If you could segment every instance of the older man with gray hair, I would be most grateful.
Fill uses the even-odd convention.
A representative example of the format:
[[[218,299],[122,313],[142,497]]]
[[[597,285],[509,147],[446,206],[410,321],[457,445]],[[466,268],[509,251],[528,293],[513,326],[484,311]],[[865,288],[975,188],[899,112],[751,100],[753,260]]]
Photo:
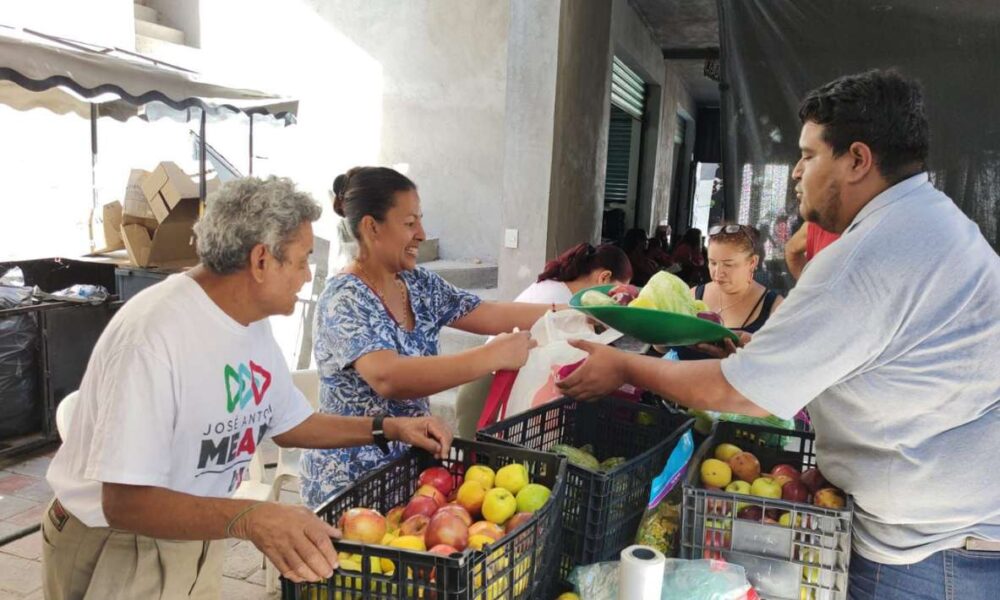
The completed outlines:
[[[435,418],[388,418],[346,417],[315,413],[295,386],[265,317],[292,313],[299,288],[311,279],[308,260],[313,244],[312,223],[320,217],[321,208],[287,179],[248,178],[229,183],[211,198],[195,229],[200,264],[140,293],[118,312],[96,345],[79,391],[79,404],[66,437],[47,474],[56,496],[42,520],[45,598],[212,598],[218,596],[224,538],[249,539],[294,582],[330,577],[338,559],[331,541],[339,532],[301,506],[231,499],[256,448],[268,437],[282,447],[329,448],[370,444],[376,436],[400,440],[443,456],[448,452],[452,434]]]

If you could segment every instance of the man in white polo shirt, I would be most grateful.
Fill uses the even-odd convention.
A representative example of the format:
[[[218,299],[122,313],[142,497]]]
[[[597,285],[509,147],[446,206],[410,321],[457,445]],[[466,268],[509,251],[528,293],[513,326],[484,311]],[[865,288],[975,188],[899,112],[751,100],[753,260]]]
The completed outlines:
[[[857,508],[849,589],[851,599],[994,598],[1000,589],[1000,481],[993,465],[1000,442],[1000,259],[971,220],[929,182],[925,164],[928,148],[928,130],[920,86],[895,72],[872,71],[839,79],[812,91],[801,105],[801,158],[793,171],[802,217],[842,237],[807,265],[797,285],[779,310],[745,347],[726,359],[677,363],[630,355],[584,343],[578,345],[592,354],[585,364],[561,384],[566,393],[582,400],[599,396],[629,381],[690,407],[788,418],[807,405],[815,428],[818,463],[827,479],[854,496]]]
[[[89,361],[66,437],[46,475],[56,495],[42,519],[44,586],[46,599],[218,598],[225,537],[250,539],[293,582],[328,577],[339,562],[330,538],[339,532],[302,506],[232,499],[259,444],[269,437],[282,447],[335,448],[399,440],[445,456],[452,436],[437,418],[347,417],[316,413],[295,386],[266,317],[292,313],[300,287],[312,278],[308,262],[313,246],[312,223],[320,217],[320,206],[286,179],[248,178],[228,183],[210,200],[195,229],[200,265],[143,291],[121,309],[102,334]]]

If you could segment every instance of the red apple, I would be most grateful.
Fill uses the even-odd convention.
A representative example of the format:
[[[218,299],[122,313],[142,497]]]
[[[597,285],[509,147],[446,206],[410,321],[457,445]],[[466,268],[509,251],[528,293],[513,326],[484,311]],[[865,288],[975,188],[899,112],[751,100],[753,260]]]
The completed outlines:
[[[846,500],[842,491],[836,488],[828,487],[819,490],[815,492],[813,501],[814,505],[827,508],[840,509],[846,505]]]
[[[634,286],[626,284],[622,284],[616,286],[609,291],[608,295],[614,299],[619,305],[626,306],[639,295],[639,289]]]
[[[446,497],[435,487],[431,485],[421,485],[415,492],[414,497],[421,496],[429,497],[433,499],[438,507],[443,506],[447,503]]]
[[[439,466],[428,468],[421,473],[419,479],[420,486],[430,485],[438,490],[446,497],[449,495],[454,487],[453,479],[449,471],[446,468]]]
[[[755,505],[749,505],[751,506],[746,506],[739,510],[737,514],[737,518],[747,520],[761,522],[763,517],[763,512],[762,507]]]
[[[443,544],[454,547],[460,551],[464,549],[468,543],[469,529],[460,517],[445,511],[435,515],[429,522],[425,535],[425,544],[431,547]]]
[[[456,504],[447,504],[436,511],[432,517],[436,516],[441,513],[446,512],[456,515],[465,523],[467,527],[472,525],[473,521],[471,515],[462,507]]]
[[[721,315],[713,311],[703,311],[696,314],[697,318],[710,321],[720,325],[724,323],[723,322]]]
[[[504,536],[505,532],[500,526],[488,521],[478,521],[468,528],[470,537],[474,535],[484,535],[491,538],[495,541],[499,540]]]
[[[451,546],[444,544],[439,544],[427,550],[428,552],[444,556],[449,556],[456,553],[460,552],[459,550]]]
[[[794,502],[806,502],[809,494],[808,488],[800,481],[795,480],[785,483],[782,487],[782,492],[781,496],[783,500]]]
[[[749,452],[742,452],[731,457],[728,463],[735,477],[752,484],[756,479],[760,477],[760,464],[756,456]]]
[[[786,477],[787,477],[791,480],[799,480],[802,474],[798,469],[788,464],[780,464],[771,469],[771,476],[776,479]]]
[[[362,508],[352,508],[344,513],[342,532],[344,540],[355,541],[368,544],[380,543],[384,536],[387,528],[386,519],[380,514],[374,510]]]
[[[403,521],[400,527],[400,532],[401,536],[414,536],[423,537],[431,519],[425,515],[417,514]]]
[[[406,507],[404,504],[390,509],[386,515],[387,527],[390,530],[398,530],[400,525],[402,522]]]
[[[827,481],[817,467],[811,467],[802,473],[799,480],[814,494],[821,489],[829,485]]]
[[[520,513],[516,513],[504,524],[505,534],[509,535],[513,531],[522,524],[530,520],[533,513],[521,512]]]
[[[433,498],[426,496],[414,496],[407,505],[403,515],[404,522],[413,516],[418,515],[424,515],[429,519],[439,507],[437,503]]]

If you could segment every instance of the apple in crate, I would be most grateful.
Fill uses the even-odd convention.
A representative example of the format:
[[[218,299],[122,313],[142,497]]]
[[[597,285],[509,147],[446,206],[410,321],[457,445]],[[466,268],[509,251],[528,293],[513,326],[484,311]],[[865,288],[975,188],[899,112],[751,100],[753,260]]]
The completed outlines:
[[[738,479],[751,483],[760,477],[761,470],[759,461],[752,453],[744,451],[731,457],[728,462],[734,476]]]
[[[472,525],[473,521],[471,515],[464,508],[457,504],[447,504],[436,511],[432,517],[442,513],[451,513],[458,517],[464,522],[467,527]]]
[[[470,536],[479,535],[485,536],[490,538],[494,541],[501,539],[505,534],[504,529],[493,523],[485,520],[483,521],[479,521],[470,526],[469,531]]]
[[[846,500],[842,491],[836,488],[829,487],[818,490],[814,495],[813,503],[817,506],[826,508],[841,509],[846,505]]]
[[[799,480],[814,494],[823,488],[828,487],[829,484],[818,468],[812,467],[802,473]]]
[[[438,510],[439,506],[434,499],[426,496],[414,496],[408,504],[404,512],[403,517],[404,522],[413,516],[418,515],[423,515],[429,518]]]
[[[364,508],[351,508],[343,515],[342,524],[342,534],[344,540],[361,542],[367,544],[381,543],[387,529],[386,519],[376,511]]]
[[[446,497],[450,494],[454,486],[452,477],[450,473],[446,468],[439,466],[435,466],[424,470],[419,477],[419,482],[421,486],[429,485],[439,490],[442,495]]]
[[[386,515],[387,527],[388,531],[397,531],[404,519],[404,515],[406,508],[405,504],[390,509]]]
[[[532,517],[532,513],[524,512],[520,512],[514,514],[504,525],[504,532],[509,535],[513,531],[522,524],[529,521]]]
[[[430,518],[425,515],[417,514],[403,521],[400,527],[400,537],[407,536],[414,536],[423,537],[426,530],[429,524]]]
[[[460,552],[459,550],[451,546],[444,544],[439,544],[429,549],[427,552],[443,556],[449,556],[456,553]]]
[[[445,495],[441,493],[438,489],[431,485],[421,485],[416,491],[414,495],[415,497],[420,496],[425,496],[433,499],[437,506],[438,507],[444,506],[447,502]]]
[[[781,498],[784,500],[792,502],[806,502],[809,494],[808,488],[800,481],[794,480],[785,483],[782,487]]]
[[[449,512],[439,512],[430,520],[425,533],[425,542],[427,546],[431,547],[443,544],[462,550],[467,546],[469,534],[469,528],[460,517]]]

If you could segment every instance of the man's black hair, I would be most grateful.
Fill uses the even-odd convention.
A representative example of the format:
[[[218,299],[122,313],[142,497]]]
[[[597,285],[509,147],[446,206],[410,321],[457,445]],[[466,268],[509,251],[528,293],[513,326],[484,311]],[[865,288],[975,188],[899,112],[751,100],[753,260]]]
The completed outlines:
[[[890,183],[895,183],[924,169],[929,147],[929,135],[922,91],[918,82],[905,77],[895,70],[872,70],[863,73],[841,77],[810,92],[800,105],[799,118],[804,123],[810,121],[823,126],[823,140],[832,147],[834,156],[842,156],[854,142],[861,142],[869,146],[879,171]]]

